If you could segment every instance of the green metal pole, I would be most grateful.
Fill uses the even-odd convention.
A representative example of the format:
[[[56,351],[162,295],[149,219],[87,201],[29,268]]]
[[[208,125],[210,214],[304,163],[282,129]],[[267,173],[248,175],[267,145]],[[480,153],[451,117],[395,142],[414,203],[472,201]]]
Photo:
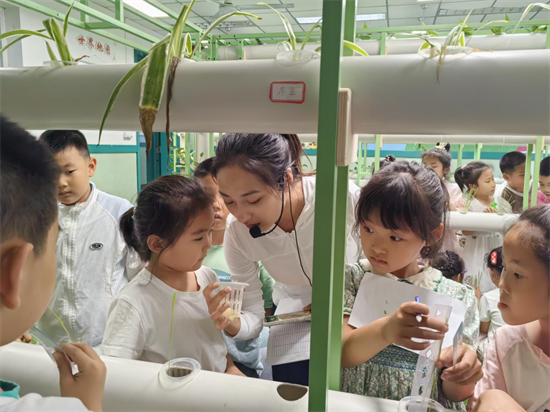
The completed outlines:
[[[481,158],[481,153],[483,145],[484,144],[480,143],[475,145],[474,154],[474,160],[480,160]]]
[[[124,4],[122,0],[115,0],[115,16],[116,20],[117,20],[124,23]]]
[[[80,20],[84,23],[88,23],[89,18],[88,17],[85,13],[81,12],[80,15],[81,15]],[[86,6],[90,5],[89,4],[88,0],[80,0],[80,3]]]
[[[460,144],[457,158],[457,168],[462,167],[463,157],[464,144]]]
[[[375,151],[374,168],[374,172],[378,172],[380,165],[380,154],[382,143],[381,135],[376,135],[376,144]]]
[[[244,51],[244,41],[243,39],[239,39],[238,46],[238,60],[242,60],[243,59]]]
[[[545,47],[546,49],[550,49],[550,30],[547,30],[546,35],[546,42]]]
[[[190,133],[186,131],[185,136],[185,169],[184,167],[185,172],[185,176],[188,177],[190,176],[190,172],[191,152],[190,154],[191,148],[191,140]]]
[[[362,150],[362,142],[359,142],[358,144],[358,148],[357,167],[357,173],[356,180],[358,187],[360,184],[362,169],[362,155],[363,157]]]
[[[210,133],[209,136],[209,157],[214,157],[214,133]]]
[[[363,165],[362,170],[363,168],[363,173],[362,171],[363,176],[367,176],[368,174],[368,169],[367,171],[368,163],[368,143],[364,142],[363,144],[364,150]]]
[[[178,146],[177,144],[178,134],[173,132],[172,137],[172,147],[171,147],[173,159],[172,158],[173,166],[173,174],[176,175],[177,173],[177,159],[178,161],[177,150]]]
[[[379,54],[382,55],[386,55],[386,49],[387,33],[382,33],[382,35],[380,39],[380,49]]]
[[[537,199],[538,187],[540,172],[540,164],[542,159],[544,144],[544,136],[538,136],[536,142],[535,151],[534,168],[532,185],[531,206],[537,206]]]
[[[526,155],[525,172],[523,204],[523,208],[524,210],[528,209],[529,205],[529,194],[531,175],[531,167],[533,151],[533,144],[528,144],[527,152]],[[539,164],[540,167],[540,161]]]
[[[326,411],[329,382],[329,373],[334,372],[340,375],[340,371],[331,371],[331,343],[333,304],[333,277],[335,262],[343,262],[344,247],[335,248],[335,226],[337,205],[338,183],[341,179],[336,164],[340,75],[340,61],[342,53],[344,14],[345,0],[323,0],[323,29],[322,36],[323,52],[321,58],[319,101],[317,166],[314,237],[313,273],[315,273],[315,285],[313,289],[312,306],[316,308],[312,314],[312,321],[309,380],[309,398],[308,411]],[[343,266],[336,277],[341,281],[343,277]],[[342,307],[340,302],[338,322],[342,319]]]

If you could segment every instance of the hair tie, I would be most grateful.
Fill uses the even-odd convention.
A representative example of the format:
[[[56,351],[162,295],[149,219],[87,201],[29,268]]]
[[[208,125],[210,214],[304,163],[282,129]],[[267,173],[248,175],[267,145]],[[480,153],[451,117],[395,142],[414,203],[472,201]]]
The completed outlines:
[[[496,251],[494,251],[491,253],[490,260],[491,258],[491,263],[493,266],[497,266],[498,259],[498,255]]]

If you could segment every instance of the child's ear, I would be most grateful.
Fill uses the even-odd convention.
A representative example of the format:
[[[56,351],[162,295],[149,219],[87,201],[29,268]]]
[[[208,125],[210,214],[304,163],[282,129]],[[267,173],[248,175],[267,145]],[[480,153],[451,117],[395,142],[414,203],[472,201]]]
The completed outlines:
[[[95,174],[96,169],[97,165],[97,159],[95,158],[90,157],[88,165],[89,177],[93,177]]]
[[[440,223],[440,224],[437,228],[432,231],[432,237],[433,241],[429,242],[427,242],[427,246],[431,246],[441,239],[443,235],[444,228],[444,224],[442,223]]]
[[[511,181],[510,180],[510,178],[509,174],[505,173],[502,174],[504,180],[507,182]]]
[[[0,287],[1,305],[13,310],[19,308],[21,302],[20,297],[20,283],[24,264],[29,254],[33,249],[33,245],[19,238],[14,238],[5,242],[0,245]]]
[[[446,167],[443,171],[443,174],[444,176],[448,174],[450,172],[451,168],[449,166],[447,169]]]
[[[150,235],[147,240],[147,245],[150,250],[154,253],[160,254],[165,248],[165,243],[163,239],[156,235]]]

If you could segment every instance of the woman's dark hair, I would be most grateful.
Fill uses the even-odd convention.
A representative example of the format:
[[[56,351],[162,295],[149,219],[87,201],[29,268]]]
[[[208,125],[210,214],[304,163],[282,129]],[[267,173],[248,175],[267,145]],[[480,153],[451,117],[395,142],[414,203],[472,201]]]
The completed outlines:
[[[394,156],[390,154],[385,157],[385,158],[381,160],[379,166],[379,170],[395,162],[396,160],[395,156]]]
[[[550,205],[539,205],[524,211],[520,216],[517,222],[508,229],[507,233],[516,228],[520,230],[519,237],[520,244],[524,247],[531,249],[539,260],[544,263],[550,271]]]
[[[479,178],[484,171],[491,168],[488,164],[479,161],[475,161],[459,168],[455,172],[455,180],[462,192],[465,188],[469,189],[469,185],[477,185]]]
[[[448,142],[444,147],[444,149],[440,147],[433,148],[427,151],[422,154],[422,161],[426,157],[430,157],[437,158],[442,164],[444,170],[451,167],[452,155],[449,153],[451,146]]]
[[[452,279],[458,275],[465,273],[465,263],[459,255],[452,251],[445,251],[447,252],[440,253],[433,259],[430,261],[430,265],[434,268],[442,272],[443,276],[448,279]]]
[[[304,174],[302,168],[302,157],[303,151],[301,142],[296,134],[237,134],[231,133],[225,135],[219,140],[213,166],[213,174],[215,178],[222,168],[233,165],[238,165],[246,171],[255,175],[267,186],[278,190],[282,188],[285,171],[290,168],[295,179],[300,179]]]
[[[502,245],[493,249],[487,254],[485,256],[485,264],[487,268],[496,269],[500,273],[502,273],[503,268],[502,249]]]
[[[381,224],[386,228],[393,230],[400,230],[408,228],[419,238],[430,243],[434,242],[433,233],[441,223],[445,222],[448,208],[449,196],[437,174],[429,168],[425,168],[414,162],[398,161],[387,166],[373,176],[362,190],[356,209],[356,225],[361,225],[367,220],[373,219],[373,215],[378,218]],[[429,246],[422,249],[421,254],[422,258],[432,258],[437,254],[443,238]]]
[[[174,243],[200,212],[212,206],[213,199],[205,193],[200,183],[178,175],[168,175],[159,178],[148,184],[139,194],[136,206],[124,213],[120,220],[120,227],[126,244],[135,250],[143,261],[149,261],[151,257],[151,252],[147,244],[147,240],[150,235],[156,235],[167,242],[165,249]]]

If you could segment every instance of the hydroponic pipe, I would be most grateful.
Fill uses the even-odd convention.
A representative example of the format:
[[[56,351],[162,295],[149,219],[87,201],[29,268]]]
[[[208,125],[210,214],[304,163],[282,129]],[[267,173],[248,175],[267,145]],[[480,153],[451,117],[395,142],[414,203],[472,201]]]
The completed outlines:
[[[456,231],[461,230],[481,232],[505,232],[510,225],[517,220],[518,215],[503,215],[487,213],[481,213],[469,212],[465,214],[454,211],[450,213],[449,227]]]
[[[418,54],[342,58],[342,87],[352,89],[352,132],[358,134],[533,135],[550,135],[548,116],[550,112],[550,50],[477,53],[465,56],[447,56],[438,73],[438,58],[426,59]],[[182,63],[177,70],[171,107],[171,131],[209,132],[213,131],[240,132],[317,133],[320,60],[301,62],[273,60],[242,61]],[[71,66],[55,68],[0,69],[0,103],[3,114],[29,129],[98,129],[113,88],[132,66],[115,64]],[[140,130],[138,107],[141,79],[137,76],[125,86],[105,126],[105,130]],[[165,107],[163,102],[153,130],[163,132],[165,128]]]
[[[107,357],[101,357],[107,366],[107,378],[104,395],[103,410],[108,411],[197,411],[254,411],[262,410],[277,411],[307,411],[307,389],[277,382],[202,371],[194,379],[187,383],[166,382],[158,377],[162,364]],[[42,347],[30,344],[12,343],[0,349],[0,360],[2,367],[2,379],[17,382],[21,387],[21,396],[33,392],[45,396],[59,396],[59,380],[57,368]],[[382,399],[373,398],[333,391],[329,391],[327,411],[367,411],[398,412],[398,402]],[[301,396],[298,400],[287,400]]]
[[[468,46],[484,51],[529,50],[545,49],[546,34],[528,34],[474,36],[467,38]],[[417,53],[419,47],[423,44],[423,40],[412,38],[386,39],[386,55],[405,54],[412,54]],[[263,45],[252,45],[243,47],[245,58],[249,60],[268,59],[274,59],[280,50],[277,44],[265,44]],[[217,55],[217,60],[238,60],[238,46],[218,46]],[[355,42],[366,51],[370,55],[379,55],[381,44],[379,40],[360,40]],[[308,43],[305,48],[307,50],[314,50],[320,46],[320,43]],[[445,39],[442,37],[430,37],[432,41],[443,43]],[[203,55],[204,60],[208,58],[208,54],[206,50]]]
[[[385,135],[382,136],[383,143],[406,143],[410,144],[419,143],[431,143],[435,144],[441,142],[456,144],[477,144],[482,143],[485,145],[519,145],[536,144],[537,136],[489,136],[459,135]],[[307,142],[313,142],[317,141],[317,134],[299,134],[300,141]],[[375,143],[376,139],[375,135],[359,134],[358,139],[360,142]]]

